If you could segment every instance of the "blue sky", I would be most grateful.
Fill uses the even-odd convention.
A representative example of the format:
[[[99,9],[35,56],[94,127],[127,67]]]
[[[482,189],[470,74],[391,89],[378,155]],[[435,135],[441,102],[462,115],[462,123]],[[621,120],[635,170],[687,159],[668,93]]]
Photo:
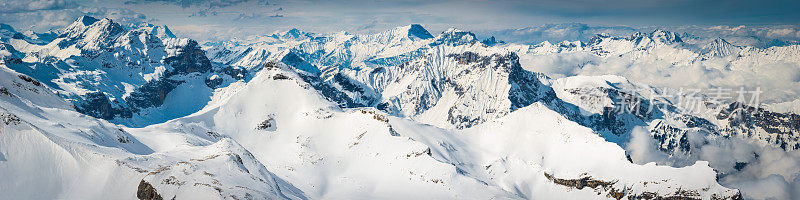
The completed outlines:
[[[720,1],[704,0],[564,0],[518,1],[487,0],[483,1],[427,1],[409,0],[391,1],[387,0],[365,1],[338,0],[318,1],[228,0],[182,0],[176,1],[154,0],[131,0],[111,1],[89,0],[35,0],[29,1],[5,0],[0,3],[0,23],[10,24],[18,29],[42,31],[67,25],[80,15],[87,14],[99,17],[107,17],[121,21],[143,21],[160,25],[168,25],[177,35],[201,40],[230,38],[258,34],[267,34],[295,27],[306,31],[319,32],[345,31],[352,32],[375,32],[412,23],[422,24],[433,33],[452,27],[473,30],[485,30],[528,27],[551,23],[578,22],[599,25],[654,26],[766,24],[800,24],[800,1],[780,0],[762,0],[758,1],[724,0]]]

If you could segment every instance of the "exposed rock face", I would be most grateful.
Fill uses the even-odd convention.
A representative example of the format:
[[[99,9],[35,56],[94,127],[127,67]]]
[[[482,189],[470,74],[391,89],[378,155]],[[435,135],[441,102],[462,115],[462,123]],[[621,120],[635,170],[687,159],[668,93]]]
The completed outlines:
[[[622,186],[616,185],[617,181],[611,180],[612,181],[599,180],[589,176],[584,176],[578,179],[564,179],[555,177],[545,171],[544,176],[549,180],[556,184],[580,190],[587,188],[587,189],[591,189],[610,198],[617,199],[674,199],[695,200],[704,199],[701,195],[702,191],[686,190],[679,190],[679,192],[666,194],[660,194],[652,192],[641,192],[637,193],[629,186]],[[713,195],[711,199],[741,200],[742,198],[741,193],[738,192],[730,196],[719,196]],[[648,184],[645,183],[642,185],[646,186]]]
[[[126,100],[133,109],[146,108],[153,107],[157,107],[162,105],[168,93],[170,92],[183,82],[179,81],[167,79],[160,79],[162,80],[152,81],[145,84],[130,95]]]
[[[208,72],[213,69],[210,60],[205,56],[205,52],[199,47],[197,42],[193,40],[188,40],[188,42],[177,49],[176,55],[164,59],[165,63],[172,67],[172,70],[166,73],[166,76],[195,73],[204,73]]]
[[[8,91],[9,90],[3,87],[0,87],[0,94],[3,95],[11,97],[15,96],[14,95]]]
[[[41,86],[41,83],[38,81],[30,77],[23,75],[18,75],[19,78],[27,82],[31,83],[36,86]]]
[[[277,129],[277,124],[275,120],[273,115],[269,115],[266,119],[257,125],[256,128],[257,130],[272,131],[276,131]]]
[[[151,184],[144,180],[141,180],[137,190],[137,198],[141,200],[163,200],[163,198],[159,195],[157,191]]]
[[[726,135],[730,134],[743,136],[765,142],[771,145],[777,146],[785,150],[795,150],[800,149],[800,144],[797,143],[800,141],[800,115],[792,113],[779,113],[768,111],[762,108],[757,108],[740,103],[734,102],[721,110],[715,117],[719,120],[723,120],[728,123],[718,131]]]
[[[8,125],[19,125],[21,122],[19,118],[15,115],[10,113],[0,113],[0,122],[3,122],[3,124]]]
[[[335,102],[341,107],[348,108],[369,106],[371,103],[369,98],[363,97],[365,98],[352,97],[346,93],[340,90],[336,87],[336,83],[326,82],[315,76],[306,74],[300,74],[300,77],[306,82],[310,84],[310,85],[327,99],[333,102]],[[369,102],[358,101],[359,99],[366,100]]]
[[[112,119],[116,117],[130,117],[132,112],[128,109],[123,107],[116,102],[114,102],[118,104],[113,104],[105,94],[101,92],[94,92],[90,93],[87,93],[82,101],[77,102],[75,106],[76,111],[98,118],[107,119]]]
[[[657,142],[660,150],[670,154],[677,153],[691,153],[692,149],[688,136],[690,131],[725,137],[735,137],[744,138],[787,150],[798,150],[798,132],[800,132],[800,115],[789,113],[777,113],[736,102],[718,105],[711,104],[707,100],[702,104],[714,118],[708,119],[703,116],[690,113],[684,113],[675,105],[663,100],[654,102],[643,93],[632,92],[613,86],[596,87],[592,86],[573,88],[563,88],[561,99],[573,98],[578,99],[567,102],[565,108],[569,108],[574,102],[580,109],[589,110],[603,108],[599,113],[584,115],[576,113],[577,108],[569,109],[560,109],[554,106],[554,109],[573,120],[598,132],[606,132],[622,136],[629,133],[634,126],[648,126],[650,133]],[[621,87],[626,83],[613,83]]]
[[[518,60],[519,59],[516,54],[511,54],[501,59],[508,65],[509,75],[508,84],[512,86],[508,93],[509,97],[508,98],[511,102],[511,111],[527,106],[535,102],[550,102],[558,98],[557,97],[552,88],[543,84],[540,79],[544,78],[544,74],[533,73],[522,68]]]
[[[488,38],[483,40],[482,43],[488,45],[488,46],[492,46],[500,44],[505,44],[505,42],[503,41],[498,40],[493,36],[492,36]]]
[[[499,93],[503,91],[487,92],[487,86],[477,85],[466,82],[461,82],[451,81],[452,85],[441,85],[442,90],[448,90],[450,86],[459,96],[459,103],[452,107],[448,113],[448,121],[456,126],[456,128],[468,128],[488,120],[503,116],[508,113],[536,102],[549,102],[557,97],[551,88],[543,84],[539,79],[544,77],[543,75],[522,69],[516,54],[512,53],[504,55],[496,54],[489,56],[481,56],[472,52],[466,52],[459,54],[452,54],[448,56],[454,58],[459,64],[473,66],[460,72],[456,77],[451,78],[451,80],[467,79],[474,79],[469,77],[486,73],[495,73],[507,79],[507,85],[498,87],[508,87],[506,93]],[[475,102],[474,98],[482,99],[482,95],[489,95],[489,99],[484,100],[492,103],[506,99],[510,101],[510,105],[498,105],[486,107],[476,112],[469,107],[475,107],[481,103]],[[477,79],[475,82],[484,82],[484,80]],[[463,110],[469,110],[469,112],[463,112]]]
[[[408,36],[411,37],[415,37],[421,39],[429,39],[435,37],[429,33],[425,28],[418,24],[412,24],[409,29],[408,32]]]

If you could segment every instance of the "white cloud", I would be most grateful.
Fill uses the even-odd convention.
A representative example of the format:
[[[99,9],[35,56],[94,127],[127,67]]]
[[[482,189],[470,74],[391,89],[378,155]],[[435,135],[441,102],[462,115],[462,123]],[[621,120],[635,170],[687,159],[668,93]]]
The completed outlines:
[[[76,6],[74,3],[64,0],[30,0],[26,1],[12,0],[0,2],[0,12],[7,13],[18,13],[39,11],[46,10],[59,10],[63,9],[72,8]]]
[[[667,48],[654,53],[638,53],[621,57],[613,56],[603,58],[585,53],[575,53],[544,55],[521,55],[521,64],[528,70],[544,73],[552,77],[560,77],[576,75],[605,75],[610,74],[624,76],[630,80],[660,88],[664,87],[709,90],[719,87],[736,90],[744,87],[748,92],[759,88],[762,92],[759,96],[762,103],[776,103],[796,100],[800,93],[800,63],[759,56],[740,60],[733,63],[727,58],[717,58],[704,61],[692,61],[695,57],[686,50]]]
[[[144,15],[125,8],[89,7],[80,5],[74,2],[58,0],[21,1],[13,0],[0,2],[0,23],[7,23],[18,29],[19,31],[30,30],[41,32],[62,28],[72,23],[79,17],[83,15],[87,15],[100,18],[109,18],[121,23],[126,24],[143,22],[148,20]]]
[[[800,199],[800,152],[789,152],[776,148],[755,143],[737,138],[724,138],[713,135],[708,135],[702,132],[690,131],[688,136],[692,154],[688,156],[679,153],[669,156],[658,150],[652,137],[647,130],[637,127],[631,133],[631,140],[625,147],[634,162],[641,164],[652,162],[677,167],[689,166],[699,160],[708,161],[712,167],[718,171],[720,183],[727,187],[740,189],[746,199]]]
[[[651,135],[649,131],[642,127],[635,127],[631,132],[631,139],[626,145],[627,150],[632,160],[639,164],[643,164],[651,162],[655,162],[661,164],[668,162],[668,155],[662,152],[657,149],[656,142]]]

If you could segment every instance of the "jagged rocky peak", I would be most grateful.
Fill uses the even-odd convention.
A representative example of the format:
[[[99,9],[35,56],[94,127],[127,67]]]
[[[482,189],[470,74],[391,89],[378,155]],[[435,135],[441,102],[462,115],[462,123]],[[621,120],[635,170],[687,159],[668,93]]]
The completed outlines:
[[[77,32],[80,32],[100,20],[93,17],[84,15],[80,17],[70,25],[65,28],[63,34],[62,32],[62,36],[73,34]]]
[[[162,34],[166,36],[169,36],[171,38],[176,38],[176,37],[172,32],[166,25],[162,25],[163,31],[157,33]]]
[[[411,76],[402,77],[397,80],[415,80],[410,83],[397,81],[389,85],[388,89],[383,92],[383,100],[376,108],[403,116],[408,116],[432,125],[444,128],[468,128],[486,121],[499,118],[517,109],[555,96],[550,89],[539,81],[537,74],[521,69],[518,56],[512,52],[482,52],[485,47],[473,46],[474,49],[463,51],[452,51],[445,46],[443,51],[432,51],[429,56],[424,56],[404,64],[403,70],[425,72],[423,73],[407,73]],[[444,57],[436,57],[435,54],[444,54]]]
[[[295,37],[295,38],[300,36],[302,33],[301,31],[295,28],[293,28],[291,29],[282,35],[285,36]]]
[[[474,33],[467,31],[460,30],[455,28],[450,28],[450,29],[443,31],[440,35],[436,37],[435,41],[431,45],[433,46],[443,44],[454,46],[458,45],[467,44],[472,44],[477,42],[477,38]]]
[[[173,38],[177,38],[172,32],[166,25],[161,25],[159,26],[147,23],[142,23],[138,28],[138,29],[153,35],[161,39]]]
[[[583,43],[579,41],[563,41],[559,43],[558,42],[558,46],[564,48],[574,48],[583,46]]]
[[[724,39],[718,37],[704,47],[700,52],[707,56],[712,57],[714,56],[721,57],[727,56],[733,54],[737,54],[741,47],[734,45],[730,43]]]
[[[650,33],[640,32],[636,32],[627,39],[633,41],[639,45],[659,45],[679,43],[683,41],[682,40],[679,35],[679,34],[664,30],[660,29],[656,29]]]
[[[610,44],[602,44],[606,41],[616,41],[631,42],[636,49],[647,49],[658,46],[684,43],[679,34],[661,29],[656,29],[651,32],[636,32],[628,36],[622,37],[618,37],[605,33],[596,35],[588,41],[587,46],[603,45],[604,46]],[[592,51],[599,51],[599,55],[604,55],[608,53],[603,49],[597,48]]]
[[[587,43],[589,46],[601,43],[603,40],[613,37],[608,33],[598,33],[590,39],[589,39]]]
[[[104,45],[99,43],[109,42],[108,40],[120,33],[124,33],[125,29],[121,25],[108,18],[98,20],[89,16],[83,16],[66,28],[64,32],[58,37],[66,38],[69,40],[83,40],[83,42],[97,46]]]
[[[501,40],[498,40],[494,37],[496,36],[492,36],[488,38],[483,40],[482,43],[489,46],[493,46],[499,44],[505,44],[505,42]]]
[[[98,21],[100,21],[99,20],[93,17],[84,15],[84,16],[79,17],[74,24],[78,23],[84,26],[88,26]]]
[[[710,44],[710,45],[719,46],[735,46],[724,39],[719,37],[716,37]]]
[[[170,57],[165,58],[164,62],[168,64],[172,67],[172,71],[167,72],[168,75],[175,74],[186,74],[196,72],[204,73],[209,71],[212,67],[210,60],[206,57],[204,52],[196,41],[189,39],[182,39],[176,44],[169,43],[166,45],[175,46],[176,54]]]
[[[429,39],[433,37],[425,28],[418,24],[411,24],[404,26],[396,27],[387,31],[376,33],[378,34],[358,34],[357,38],[365,41],[366,42],[373,42],[377,41],[380,43],[390,42],[388,43],[407,41],[405,40],[416,41]],[[348,35],[346,32],[344,35]]]
[[[652,33],[651,32],[649,37],[655,41],[658,42],[665,44],[670,44],[675,43],[682,42],[682,40],[679,34],[672,32],[660,29],[656,29]]]
[[[753,138],[757,140],[766,141],[771,145],[789,151],[800,149],[800,144],[797,139],[800,132],[800,115],[792,113],[785,113],[773,112],[760,107],[754,107],[738,102],[733,102],[723,109],[716,115],[716,119],[727,123],[723,124],[722,132],[729,131],[736,134]]]
[[[308,38],[313,37],[313,34],[300,30],[296,28],[291,28],[291,29],[284,32],[277,32],[272,34],[272,37],[278,39],[279,39],[300,40]]]
[[[545,47],[554,47],[556,46],[551,43],[552,42],[546,41],[544,41],[540,43],[535,45],[532,45],[532,48]]]

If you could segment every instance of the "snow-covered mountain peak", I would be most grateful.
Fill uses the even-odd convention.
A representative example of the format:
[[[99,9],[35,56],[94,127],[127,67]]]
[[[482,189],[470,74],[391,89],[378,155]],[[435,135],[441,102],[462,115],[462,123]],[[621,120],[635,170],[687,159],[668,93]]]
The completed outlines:
[[[93,17],[84,15],[75,20],[73,23],[68,26],[62,31],[61,36],[72,36],[76,34],[78,34],[86,30],[90,26],[99,21],[100,20]]]
[[[89,26],[92,24],[100,20],[97,20],[99,19],[89,16],[85,15],[80,17],[72,24],[75,25]]]
[[[172,32],[166,25],[161,25],[159,26],[147,23],[146,23],[139,25],[136,29],[147,32],[147,33],[155,36],[161,39],[177,38]]]
[[[63,47],[67,46],[72,43],[77,42],[86,48],[95,50],[108,45],[114,41],[110,41],[119,34],[124,32],[125,30],[121,25],[108,18],[105,18],[100,20],[87,16],[83,16],[77,20],[71,25],[67,27],[59,37],[64,38],[59,45]]]
[[[396,27],[389,30],[373,34],[354,34],[339,32],[341,33],[332,35],[329,37],[337,38],[333,40],[346,40],[350,39],[355,40],[364,45],[370,46],[375,44],[391,46],[417,46],[409,44],[421,44],[425,41],[433,37],[425,28],[418,24],[411,24],[409,25]]]
[[[303,32],[296,28],[293,28],[289,30],[284,33],[283,36],[299,37],[299,36],[304,33]]]
[[[653,46],[666,45],[683,42],[680,37],[677,33],[670,32],[660,29],[656,29],[650,33],[642,32],[637,32],[628,37],[628,40],[633,41],[637,47],[642,48],[652,47]]]
[[[235,38],[231,40],[224,42],[238,41],[250,43],[257,43],[255,42],[264,43],[275,43],[279,42],[300,41],[311,38],[315,37],[315,34],[301,30],[297,28],[293,28],[283,31],[276,31],[271,34],[267,35],[261,35],[249,36],[242,39],[237,39]]]
[[[292,29],[282,32],[275,33],[274,32],[273,37],[277,39],[294,40],[300,40],[308,38],[313,36],[313,34],[303,31],[300,30],[296,28],[290,28]]]
[[[672,32],[660,29],[655,30],[649,34],[649,37],[653,40],[660,43],[667,44],[671,44],[675,43],[682,42],[682,40],[679,34]]]
[[[490,36],[492,37],[487,38],[480,42],[486,45],[491,46],[502,44],[505,44],[505,41],[499,40],[496,39],[495,36]]]
[[[707,57],[723,57],[734,54],[738,54],[741,50],[741,47],[732,44],[722,38],[718,37],[702,48],[701,52]]]
[[[473,44],[478,41],[476,35],[472,32],[460,30],[455,28],[449,28],[441,33],[441,34],[437,36],[431,44],[433,46],[444,44],[447,45],[454,46],[466,44]]]

